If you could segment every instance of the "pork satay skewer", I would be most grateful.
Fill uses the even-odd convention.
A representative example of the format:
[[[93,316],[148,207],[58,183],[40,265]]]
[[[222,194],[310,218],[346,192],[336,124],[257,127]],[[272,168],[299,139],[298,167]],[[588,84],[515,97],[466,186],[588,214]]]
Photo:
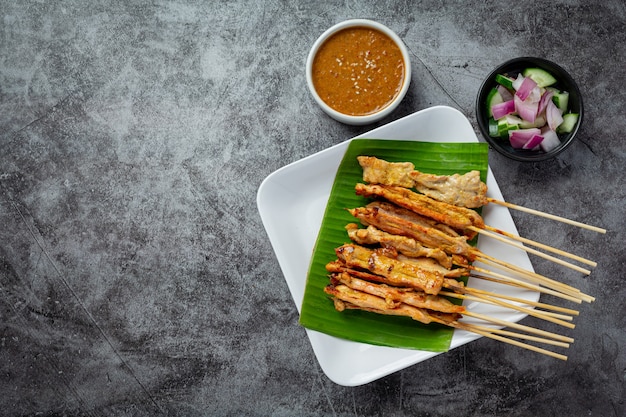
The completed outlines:
[[[385,299],[387,305],[391,308],[395,308],[398,301],[414,307],[437,311],[445,313],[459,313],[465,316],[471,316],[477,318],[480,316],[480,320],[497,324],[504,324],[506,328],[510,325],[515,324],[518,330],[523,330],[529,333],[550,337],[555,340],[540,339],[545,343],[565,345],[565,342],[573,343],[573,339],[567,337],[533,328],[529,326],[519,325],[496,319],[485,315],[477,314],[473,314],[467,311],[464,306],[456,305],[443,297],[437,296],[427,295],[423,293],[417,293],[413,290],[409,290],[375,284],[352,276],[348,273],[344,272],[339,274],[334,274],[330,280],[333,285],[340,283],[349,287],[354,290],[359,291]],[[515,333],[516,337],[528,338],[525,335]],[[559,340],[562,342],[555,342]]]
[[[424,247],[416,240],[410,237],[390,234],[371,225],[361,230],[355,223],[351,223],[346,226],[349,238],[354,242],[360,245],[371,245],[376,244],[386,248],[392,248],[402,254],[414,258],[425,256],[435,260],[442,266],[449,269],[453,264],[471,270],[502,278],[498,282],[510,285],[514,285],[535,291],[548,294],[578,303],[582,302],[579,298],[575,298],[552,290],[524,282],[478,267],[472,265],[464,258],[459,263],[459,256],[455,256],[447,255],[443,250]]]
[[[424,324],[437,323],[482,335],[482,336],[520,347],[560,359],[567,360],[566,356],[541,348],[501,336],[493,333],[493,331],[487,331],[465,323],[461,323],[456,320],[456,315],[452,315],[444,313],[436,313],[414,307],[401,303],[397,306],[393,308],[388,308],[387,302],[379,297],[374,296],[356,291],[344,285],[335,286],[329,285],[323,290],[328,294],[334,297],[335,308],[339,311],[347,309],[357,309],[380,314],[403,316],[409,317]]]
[[[568,337],[545,331],[516,323],[512,323],[481,314],[469,312],[464,306],[454,304],[442,297],[418,293],[414,290],[402,289],[374,283],[357,278],[346,272],[337,274],[333,274],[331,278],[331,285],[342,284],[354,290],[366,293],[384,299],[387,308],[396,308],[398,301],[413,307],[436,311],[444,313],[458,313],[464,316],[478,318],[485,322],[497,324],[534,334],[539,335],[563,342],[572,343],[573,339]]]
[[[367,280],[356,277],[347,272],[342,272],[331,275],[331,282],[344,284],[353,289],[393,301],[400,301],[413,306],[448,313],[465,313],[465,308],[454,304],[438,295],[449,295],[449,292],[441,292],[437,295],[431,295],[404,288],[391,287],[385,284],[377,284]],[[501,298],[499,294],[489,293],[474,291],[471,288],[461,287],[455,281],[452,285],[446,285],[444,282],[444,286],[455,291],[455,298],[469,299],[480,302],[484,302],[508,308],[512,308],[527,313],[528,308],[515,308],[516,306],[506,303],[502,303],[492,302],[491,298]],[[536,310],[531,310],[537,313],[538,317],[548,316],[563,320],[572,320],[572,316],[561,314],[552,313],[548,311]],[[532,301],[511,297],[514,301],[529,305]],[[459,293],[479,294],[475,297],[458,297]],[[534,303],[538,306],[549,308],[557,307],[541,303]]]
[[[373,157],[365,156],[358,156],[358,161],[363,169],[363,180],[370,183],[401,186],[407,188],[416,188],[419,192],[437,200],[451,204],[471,208],[477,208],[492,203],[583,228],[601,233],[607,233],[604,229],[550,214],[502,201],[486,196],[487,186],[480,179],[480,173],[476,171],[471,171],[465,174],[441,175],[426,174],[415,170],[413,164],[408,162],[394,163]]]
[[[379,255],[373,250],[350,244],[346,244],[336,249],[339,259],[349,266],[366,269],[374,274],[369,279],[397,286],[407,286],[423,290],[432,295],[440,294],[442,288],[447,288],[457,293],[465,294],[466,292],[455,279],[443,278],[444,275],[438,271],[428,270],[413,264]],[[575,327],[571,323],[567,323],[562,319],[570,317],[555,313],[547,312],[511,304],[483,294],[476,294],[469,299],[497,305],[525,313],[529,315],[571,328]],[[378,288],[375,284],[371,284],[369,288]],[[344,284],[350,284],[349,280]],[[364,290],[361,286],[358,290]],[[357,284],[361,281],[355,280]]]
[[[331,275],[331,283],[335,285],[340,283],[353,289],[383,298],[391,303],[400,302],[416,307],[446,313],[455,313],[464,314],[466,310],[464,306],[455,304],[445,298],[438,295],[432,295],[411,289],[394,287],[384,284],[377,284],[370,281],[355,277],[348,272],[339,273]]]
[[[433,222],[426,219],[409,210],[383,202],[374,202],[365,207],[347,210],[366,225],[372,225],[386,232],[410,237],[421,242],[427,246],[440,248],[452,255],[463,255],[471,259],[498,261],[493,258],[470,246],[465,237],[451,235],[433,226]],[[579,290],[530,271],[499,260],[497,264],[500,268],[504,268],[526,278],[530,277],[534,282],[589,302],[593,301],[593,297],[582,294]]]
[[[458,322],[457,317],[467,315],[467,311],[459,314],[451,312],[444,312],[433,310],[417,305],[410,304],[411,300],[404,296],[404,300],[388,298],[388,289],[382,288],[382,294],[375,289],[370,292],[363,291],[342,283],[335,283],[327,286],[323,291],[346,304],[334,304],[340,312],[342,308],[354,306],[364,310],[389,315],[408,316],[421,323],[428,324],[434,322],[447,325],[452,322]],[[557,344],[564,347],[569,347],[569,343],[573,342],[572,338],[514,323],[505,322],[505,328],[512,324],[517,325],[516,328],[532,334],[547,336],[541,338],[537,337],[542,343]],[[487,327],[466,323],[462,325],[471,327],[475,326],[482,327],[484,331],[493,332],[500,332],[499,329]],[[474,315],[479,316],[481,321],[491,322],[490,317],[483,315]],[[519,333],[508,332],[518,338],[526,338],[529,336]],[[456,307],[464,309],[461,305]]]
[[[449,226],[456,230],[460,231],[471,238],[478,233],[496,239],[525,251],[531,253],[572,269],[589,275],[591,271],[577,266],[570,263],[500,237],[499,235],[486,231],[486,226],[479,214],[473,210],[437,201],[427,196],[416,193],[406,188],[395,186],[364,184],[358,183],[355,188],[356,194],[366,197],[379,197],[406,209]],[[537,242],[534,246],[548,246]],[[566,251],[553,249],[562,253]],[[527,238],[527,242],[533,242]]]

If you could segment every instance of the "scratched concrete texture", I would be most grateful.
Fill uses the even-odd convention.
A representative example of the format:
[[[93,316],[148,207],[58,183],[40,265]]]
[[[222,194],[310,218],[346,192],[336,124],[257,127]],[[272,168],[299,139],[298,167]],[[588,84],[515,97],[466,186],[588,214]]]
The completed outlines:
[[[626,414],[624,239],[625,96],[626,10],[623,0],[529,2],[381,1],[344,2],[232,1],[0,1],[0,415],[227,416],[622,416]],[[517,56],[546,56],[570,71],[582,90],[586,113],[578,141],[558,158],[540,163],[517,163],[490,151],[490,165],[507,200],[609,229],[605,236],[519,212],[511,213],[522,235],[593,259],[599,264],[588,278],[539,257],[530,256],[537,272],[574,284],[597,299],[581,305],[572,330],[527,317],[523,323],[574,337],[566,362],[484,338],[362,386],[346,388],[330,381],[318,364],[257,210],[256,195],[261,181],[274,170],[388,122],[438,104],[458,108],[476,128],[474,102],[482,78],[499,63]],[[412,53],[412,82],[406,99],[390,117],[371,126],[349,127],[327,118],[313,102],[305,85],[304,64],[309,47],[324,30],[340,21],[356,17],[375,19],[397,31]]]

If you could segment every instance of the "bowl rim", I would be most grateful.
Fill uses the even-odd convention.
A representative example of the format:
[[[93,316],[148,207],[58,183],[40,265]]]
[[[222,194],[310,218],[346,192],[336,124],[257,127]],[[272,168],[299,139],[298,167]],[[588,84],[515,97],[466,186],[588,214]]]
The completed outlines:
[[[490,145],[494,149],[499,153],[511,159],[523,162],[538,162],[547,160],[553,158],[568,148],[575,139],[584,117],[584,112],[583,99],[577,84],[569,72],[560,65],[552,61],[545,58],[530,56],[523,56],[510,59],[496,66],[484,79],[479,88],[475,105],[476,118],[479,129],[485,139]],[[489,136],[484,107],[484,102],[489,89],[496,84],[494,79],[496,74],[509,71],[517,67],[521,68],[523,63],[531,64],[558,73],[553,75],[557,78],[559,84],[566,84],[571,87],[569,92],[571,97],[575,95],[577,104],[579,116],[578,120],[572,132],[568,133],[560,146],[548,152],[544,152],[535,154],[524,154],[512,153],[495,139]]]
[[[404,98],[409,88],[411,77],[411,63],[408,49],[402,40],[393,30],[379,22],[368,19],[350,19],[342,21],[330,27],[319,36],[311,48],[308,54],[306,64],[306,77],[308,88],[314,99],[324,112],[336,120],[347,124],[356,125],[363,125],[375,122],[385,117],[395,110],[400,103]],[[400,50],[404,60],[405,66],[405,71],[402,88],[393,101],[376,113],[360,116],[348,115],[335,110],[323,101],[315,89],[313,82],[312,71],[313,61],[319,49],[324,42],[333,35],[340,31],[352,27],[365,27],[378,30],[391,38]]]

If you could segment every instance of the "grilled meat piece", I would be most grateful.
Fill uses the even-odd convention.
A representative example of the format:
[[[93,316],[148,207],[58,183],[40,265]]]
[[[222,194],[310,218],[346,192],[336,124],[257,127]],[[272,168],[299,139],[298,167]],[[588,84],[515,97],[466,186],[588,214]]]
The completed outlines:
[[[482,217],[474,210],[437,201],[427,196],[416,193],[406,188],[394,186],[380,185],[368,185],[360,183],[355,186],[356,194],[366,197],[380,197],[425,217],[430,218],[440,223],[448,225],[458,231],[467,235],[470,239],[475,236],[476,232],[467,229],[472,226],[480,228],[486,227]]]
[[[390,247],[395,248],[398,252],[410,257],[426,257],[434,259],[441,265],[449,269],[452,267],[452,258],[441,249],[425,247],[414,239],[404,236],[395,235],[382,231],[371,225],[364,229],[359,228],[356,223],[351,223],[345,226],[350,239],[356,243],[362,245],[366,245],[379,244],[384,247]]]
[[[414,171],[409,174],[410,178],[414,181],[413,187],[418,191],[436,200],[457,206],[471,208],[479,208],[489,203],[486,194],[488,189],[485,183],[481,181],[479,171],[473,170],[462,175],[454,174],[449,176],[445,175],[435,175],[422,173],[418,171]]]
[[[413,238],[427,247],[440,249],[450,255],[462,255],[468,257],[471,253],[471,247],[467,242],[467,237],[460,235],[447,226],[438,224],[432,220],[419,215],[411,211],[386,202],[373,202],[364,207],[350,209],[349,212],[366,226],[371,225],[388,233]]]
[[[338,259],[350,267],[364,269],[388,279],[390,284],[402,287],[407,287],[419,289],[429,294],[436,294],[441,290],[444,279],[444,275],[440,271],[426,270],[407,262],[403,262],[377,253],[377,252],[355,244],[347,244],[340,247],[335,250]]]
[[[466,309],[462,306],[454,304],[447,299],[443,297],[409,289],[398,288],[382,284],[377,284],[355,277],[348,273],[344,273],[334,274],[331,279],[331,283],[341,283],[355,290],[363,292],[380,297],[386,300],[388,304],[399,301],[412,306],[437,311],[451,313],[464,313]]]
[[[409,175],[414,171],[414,166],[411,162],[393,163],[374,157],[364,156],[360,156],[356,158],[363,169],[363,181],[374,184],[396,185],[409,188],[413,187],[414,181]]]

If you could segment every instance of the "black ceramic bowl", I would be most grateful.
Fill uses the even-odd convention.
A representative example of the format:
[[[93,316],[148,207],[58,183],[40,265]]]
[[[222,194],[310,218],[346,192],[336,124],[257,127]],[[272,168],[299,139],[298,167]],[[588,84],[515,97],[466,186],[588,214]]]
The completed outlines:
[[[531,57],[522,57],[509,60],[495,68],[486,78],[480,88],[476,103],[476,115],[478,125],[484,137],[494,150],[511,159],[526,162],[535,162],[550,159],[564,151],[574,140],[583,119],[583,101],[578,87],[574,80],[562,67],[546,59]],[[489,136],[489,116],[486,102],[490,90],[497,85],[495,79],[497,74],[507,75],[514,78],[522,71],[530,67],[539,67],[549,72],[557,79],[557,83],[551,86],[560,90],[569,92],[569,112],[580,114],[576,125],[570,133],[559,134],[560,145],[548,152],[541,150],[529,150],[515,149],[509,144],[508,140]]]

